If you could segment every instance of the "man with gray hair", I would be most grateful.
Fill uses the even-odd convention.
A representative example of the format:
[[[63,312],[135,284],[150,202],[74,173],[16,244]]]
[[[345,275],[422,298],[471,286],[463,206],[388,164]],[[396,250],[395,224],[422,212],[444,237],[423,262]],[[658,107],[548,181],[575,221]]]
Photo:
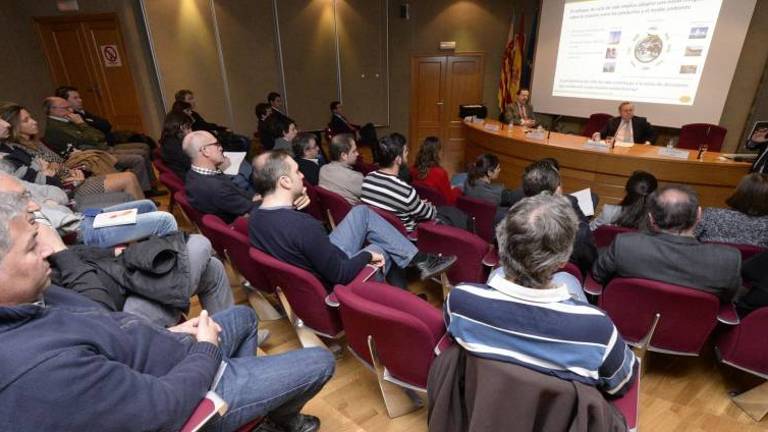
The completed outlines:
[[[682,185],[672,185],[658,189],[649,198],[648,218],[653,232],[638,232],[619,234],[606,250],[602,252],[593,267],[592,274],[596,281],[605,285],[614,277],[627,277],[649,279],[701,290],[717,295],[722,301],[731,301],[741,285],[741,255],[737,249],[701,242],[694,237],[695,229],[702,216],[698,196],[690,187]]]
[[[459,344],[477,356],[517,364],[546,374],[595,386],[607,396],[615,397],[624,393],[630,386],[635,375],[635,358],[606,313],[588,303],[573,299],[565,286],[553,284],[552,275],[568,261],[576,234],[578,221],[569,201],[561,196],[544,193],[518,201],[497,228],[500,261],[504,272],[495,272],[486,285],[460,284],[452,290],[445,302],[445,314],[448,330]]]

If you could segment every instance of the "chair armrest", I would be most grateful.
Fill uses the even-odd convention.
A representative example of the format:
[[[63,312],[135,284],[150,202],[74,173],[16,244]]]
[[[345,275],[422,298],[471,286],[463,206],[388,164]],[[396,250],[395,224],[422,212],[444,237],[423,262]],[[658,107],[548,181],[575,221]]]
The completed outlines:
[[[482,260],[482,264],[488,267],[495,268],[499,263],[499,259],[497,251],[495,247],[491,245]]]
[[[602,294],[603,290],[603,286],[592,278],[591,274],[587,274],[584,283],[583,288],[586,293],[591,295],[598,296]]]
[[[216,414],[223,415],[225,414],[228,408],[227,404],[219,395],[212,391],[206,393],[204,398],[197,406],[192,414],[183,426],[180,432],[195,432],[199,430]]]
[[[443,335],[438,341],[436,345],[433,350],[436,356],[438,356],[450,347],[455,343],[454,341],[447,331]]]
[[[733,304],[731,303],[722,303],[720,306],[717,317],[718,321],[727,325],[738,325],[740,322],[740,320]]]
[[[368,263],[358,274],[355,278],[350,284],[362,283],[367,281],[380,269]]]

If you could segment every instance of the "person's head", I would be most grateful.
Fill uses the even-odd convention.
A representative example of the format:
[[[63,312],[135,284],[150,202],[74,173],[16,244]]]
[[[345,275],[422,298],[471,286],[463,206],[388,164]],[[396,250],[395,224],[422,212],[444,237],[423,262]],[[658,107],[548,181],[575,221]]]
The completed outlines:
[[[379,141],[379,165],[383,168],[399,167],[407,162],[408,150],[405,140],[400,138],[401,134],[390,134],[382,137]]]
[[[530,97],[530,93],[529,89],[525,88],[519,88],[517,92],[517,99],[519,102],[524,104],[528,102]]]
[[[55,96],[44,98],[43,105],[43,110],[47,116],[51,116],[65,118],[70,114],[74,112],[74,110],[70,103],[65,99]]]
[[[31,116],[28,110],[19,104],[8,102],[0,102],[0,121],[9,124],[7,136],[10,140],[17,143],[35,138],[39,132],[38,125],[36,121]],[[0,138],[2,138],[2,133],[0,130]]]
[[[263,103],[258,103],[255,107],[254,111],[257,118],[260,122],[264,121],[264,120],[271,115],[272,110],[270,105],[262,102]]]
[[[626,194],[620,203],[621,211],[613,224],[629,228],[639,228],[644,222],[646,217],[648,197],[658,188],[657,179],[651,174],[647,172],[638,170],[632,173],[625,186]]]
[[[651,194],[648,206],[650,225],[661,231],[679,235],[688,235],[692,233],[700,218],[701,212],[698,195],[693,189],[686,185],[670,185],[661,188]]]
[[[319,154],[319,147],[317,144],[317,138],[313,133],[303,132],[296,135],[296,138],[292,141],[292,145],[295,157],[309,159],[317,159]]]
[[[768,215],[768,175],[759,173],[752,173],[743,177],[737,187],[734,193],[726,200],[726,204],[733,209],[750,216],[764,216]]]
[[[52,252],[51,248],[37,242],[37,225],[27,209],[28,198],[18,193],[0,192],[0,305],[10,306],[38,301],[41,297],[43,292],[50,285],[50,267],[46,259]]]
[[[525,168],[522,179],[522,188],[525,196],[529,197],[537,195],[542,192],[546,191],[552,194],[560,193],[561,181],[559,171],[551,158],[547,158],[534,162]]]
[[[474,186],[478,180],[482,179],[490,182],[498,177],[501,171],[500,161],[496,155],[489,153],[485,153],[477,157],[472,165],[468,169],[468,176],[467,180],[470,186]]]
[[[5,140],[10,137],[11,133],[11,124],[1,118],[0,119],[0,141]]]
[[[184,151],[190,159],[192,164],[201,168],[214,169],[218,168],[226,160],[222,146],[214,135],[207,131],[193,131],[186,135],[182,142],[182,147]]]
[[[634,105],[630,102],[625,101],[620,104],[618,108],[619,113],[621,118],[625,120],[631,120],[634,115]]]
[[[61,86],[56,89],[54,93],[55,96],[62,98],[68,101],[74,110],[83,110],[83,102],[79,90],[75,87],[66,85],[68,86]]]
[[[296,136],[298,132],[295,122],[291,119],[283,116],[273,118],[275,119],[268,124],[271,128],[271,132],[275,139],[282,138],[291,143]]]
[[[417,153],[414,165],[418,173],[418,178],[423,179],[426,177],[430,168],[440,166],[441,151],[442,149],[441,144],[438,138],[434,136],[428,136],[425,140]]]
[[[190,117],[191,119],[192,113],[192,106],[190,103],[182,101],[175,101],[171,108],[171,112],[176,112],[181,113]]]
[[[348,165],[353,165],[356,161],[359,155],[354,137],[352,134],[337,134],[331,139],[330,150],[330,160],[344,163]]]
[[[32,200],[23,182],[12,175],[4,173],[0,173],[0,192],[5,193],[9,193],[21,195],[26,199],[26,210],[31,214],[41,209],[36,202]]]
[[[253,161],[253,182],[255,191],[260,194],[265,198],[272,197],[277,197],[292,202],[303,194],[303,175],[300,171],[298,165],[295,161],[287,152],[280,150],[273,150],[258,155]]]
[[[196,102],[194,95],[192,91],[188,89],[181,89],[175,93],[174,97],[176,102],[185,102],[189,104],[194,111]]]
[[[282,97],[279,93],[275,92],[270,92],[267,97],[267,100],[270,106],[279,110],[282,107],[283,103]]]
[[[330,104],[330,111],[333,113],[340,113],[341,111],[342,105],[340,101],[332,101]]]
[[[553,274],[567,262],[571,254],[578,226],[578,220],[569,200],[562,196],[545,193],[523,199],[514,205],[496,228],[496,237],[498,241],[499,260],[504,269],[506,278],[524,287],[537,289],[548,288]]]
[[[163,128],[161,139],[168,137],[175,137],[182,140],[188,133],[192,132],[192,125],[193,121],[191,117],[184,112],[170,111],[164,119]]]

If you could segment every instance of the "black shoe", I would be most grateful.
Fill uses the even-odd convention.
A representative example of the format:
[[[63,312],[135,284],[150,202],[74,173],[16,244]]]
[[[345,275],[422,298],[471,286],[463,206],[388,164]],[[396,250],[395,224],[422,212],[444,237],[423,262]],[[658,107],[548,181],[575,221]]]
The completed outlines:
[[[155,188],[153,188],[149,190],[144,192],[145,197],[150,198],[163,196],[168,194],[168,191],[163,190],[159,190]]]
[[[256,431],[262,432],[314,432],[320,429],[320,422],[319,418],[311,415],[298,414],[288,422],[284,424],[278,424],[270,420],[265,421]]]
[[[425,280],[446,270],[456,261],[457,257],[453,255],[447,256],[428,254],[424,260],[416,264],[416,267],[421,271],[420,276],[421,280]]]

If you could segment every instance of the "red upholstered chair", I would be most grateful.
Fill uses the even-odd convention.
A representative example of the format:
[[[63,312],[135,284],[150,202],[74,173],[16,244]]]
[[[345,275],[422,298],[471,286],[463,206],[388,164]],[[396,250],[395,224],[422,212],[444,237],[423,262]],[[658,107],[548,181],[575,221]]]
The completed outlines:
[[[305,270],[281,261],[255,248],[250,248],[249,252],[254,264],[260,268],[277,294],[303,346],[327,346],[314,335],[316,334],[331,339],[340,338],[343,334],[343,329],[337,308],[328,307],[325,302],[326,290],[322,283],[312,274]],[[367,265],[355,280],[364,281],[375,273],[377,269]]]
[[[163,161],[163,160],[159,158],[156,158],[151,162],[160,174],[165,173],[171,173],[176,176],[177,176]]]
[[[768,380],[768,333],[768,306],[754,311],[741,320],[740,324],[727,329],[721,336],[717,342],[716,349],[722,362],[736,368]],[[732,398],[732,401],[756,421],[760,421],[768,412],[768,381],[752,389]]]
[[[347,214],[352,208],[352,206],[345,198],[338,194],[322,187],[317,187],[315,190],[320,202],[320,205],[327,215],[330,225],[335,228],[336,225],[342,221]]]
[[[628,431],[633,432],[637,431],[639,418],[639,411],[640,377],[638,376],[634,383],[622,397],[609,401],[624,417],[626,421]]]
[[[657,313],[661,315],[656,331],[648,345],[648,350],[675,354],[697,356],[717,323],[721,304],[715,295],[694,289],[651,280],[632,278],[615,278],[608,283],[600,297],[599,306],[608,313],[624,339],[630,344],[637,344],[648,332]]]
[[[223,416],[228,409],[228,405],[219,395],[212,391],[209,391],[179,432],[197,432],[209,421],[217,414]],[[255,429],[264,419],[259,417],[238,428],[236,432],[249,432]]]
[[[634,232],[638,230],[630,228],[622,227],[614,225],[600,225],[593,233],[594,237],[597,248],[604,248],[610,246],[616,236],[619,234],[627,232]]]
[[[362,156],[358,156],[357,160],[353,166],[353,169],[363,174],[364,176],[378,169],[378,165],[374,163],[372,164],[365,162]]]
[[[201,232],[200,228],[202,219],[202,213],[192,207],[184,190],[174,192],[173,197],[175,202],[180,206],[184,216],[190,223],[196,231]]]
[[[323,223],[326,223],[325,215],[323,211],[320,203],[320,199],[316,191],[317,187],[310,184],[304,178],[303,183],[306,189],[307,194],[310,199],[310,203],[303,211],[309,214],[315,218]]]
[[[584,277],[581,272],[577,265],[571,262],[567,262],[560,270],[561,271],[566,272],[572,275],[578,279],[579,281],[583,283],[584,279]]]
[[[590,115],[590,116],[582,131],[581,135],[586,137],[590,137],[596,132],[600,132],[605,126],[608,122],[613,116],[611,114],[603,113],[595,113]]]
[[[483,264],[483,259],[489,251],[489,244],[478,236],[461,229],[451,226],[436,224],[419,224],[417,228],[418,234],[418,249],[423,252],[438,253],[445,255],[457,255],[457,260],[447,272],[448,281],[453,285],[464,282],[477,283],[483,283],[486,279],[485,268]]]
[[[414,241],[416,240],[416,233],[408,233],[405,226],[398,216],[393,213],[379,208],[374,206],[368,206],[393,226],[403,235]]]
[[[169,207],[169,212],[173,212],[176,202],[174,196],[175,193],[184,190],[184,183],[174,173],[170,172],[161,172],[159,179],[160,183],[164,185],[170,192]]]
[[[436,189],[422,182],[414,181],[412,185],[420,197],[427,200],[433,204],[437,206],[444,206],[448,205],[446,198]]]
[[[677,147],[684,149],[698,149],[700,145],[707,144],[709,151],[719,152],[725,137],[727,133],[727,129],[717,125],[705,123],[687,124],[682,126]]]
[[[482,238],[489,243],[493,242],[495,235],[495,226],[494,224],[497,208],[493,203],[466,196],[459,196],[456,202],[456,207],[463,211],[469,216],[474,219],[475,232]]]
[[[366,282],[334,287],[339,300],[341,316],[347,336],[349,350],[361,361],[376,373],[382,395],[390,417],[397,417],[417,409],[421,406],[412,402],[413,398],[403,392],[403,388],[425,392],[430,367],[436,356],[436,349],[446,331],[441,313],[438,309],[409,292],[382,283]]]
[[[723,246],[735,248],[739,250],[741,254],[742,258],[742,262],[746,261],[753,256],[766,251],[766,249],[759,246],[747,244],[740,244],[721,242],[716,242],[705,242],[708,243],[718,244]]]

